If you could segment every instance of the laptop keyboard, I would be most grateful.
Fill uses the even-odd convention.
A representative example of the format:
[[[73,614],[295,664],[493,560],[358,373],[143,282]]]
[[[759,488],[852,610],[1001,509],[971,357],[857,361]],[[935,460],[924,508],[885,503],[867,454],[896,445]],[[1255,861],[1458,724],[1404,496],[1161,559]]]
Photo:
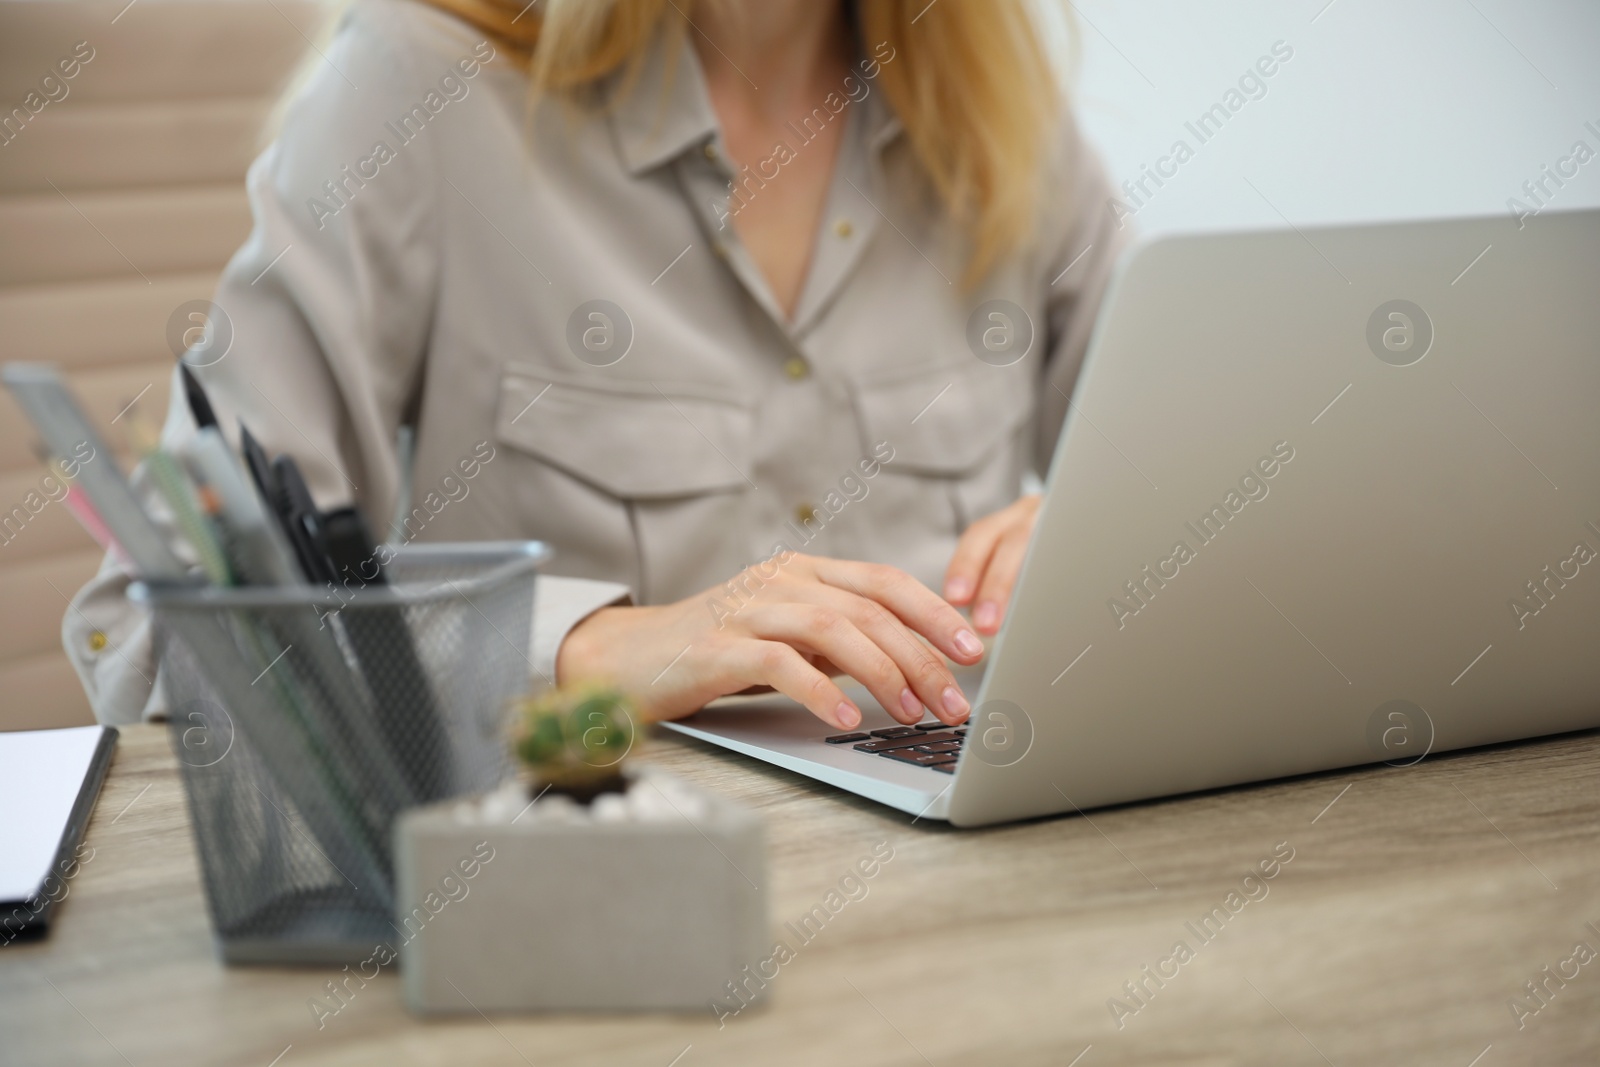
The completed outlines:
[[[893,727],[864,732],[854,732],[824,737],[825,742],[832,745],[851,744],[856,751],[880,756],[917,766],[923,766],[948,774],[954,774],[967,729],[965,725],[952,728],[934,720],[910,726]]]

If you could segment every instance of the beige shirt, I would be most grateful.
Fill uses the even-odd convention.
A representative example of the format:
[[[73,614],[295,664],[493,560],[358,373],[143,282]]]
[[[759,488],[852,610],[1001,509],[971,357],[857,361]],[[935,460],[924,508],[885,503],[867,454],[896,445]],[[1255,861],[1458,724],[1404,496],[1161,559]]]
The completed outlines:
[[[819,105],[811,121],[845,124],[808,279],[792,319],[785,318],[726,215],[782,176],[782,152],[740,171],[727,156],[692,47],[658,42],[632,87],[600,111],[546,99],[528,118],[526,79],[464,23],[408,0],[358,0],[248,177],[256,228],[225,271],[215,300],[233,329],[226,355],[198,371],[231,439],[241,418],[269,450],[294,456],[323,507],[356,500],[376,531],[388,528],[404,478],[395,443],[397,426],[416,425],[409,514],[394,540],[542,539],[556,553],[539,585],[532,661],[548,675],[566,629],[626,588],[641,603],[672,601],[722,581],[777,548],[895,564],[936,588],[963,528],[1017,498],[1025,471],[1047,466],[1121,236],[1104,208],[1110,192],[1099,164],[1065,123],[1044,178],[1036,238],[970,293],[960,287],[962,241],[942,216],[868,64]],[[76,599],[64,639],[103,721],[127,721],[158,710],[148,624],[122,596],[126,580],[110,564]],[[180,399],[167,419],[169,441],[193,430]],[[804,153],[807,129],[796,126],[787,149]],[[91,650],[92,628],[109,636],[107,648]],[[892,64],[870,41],[861,54]]]

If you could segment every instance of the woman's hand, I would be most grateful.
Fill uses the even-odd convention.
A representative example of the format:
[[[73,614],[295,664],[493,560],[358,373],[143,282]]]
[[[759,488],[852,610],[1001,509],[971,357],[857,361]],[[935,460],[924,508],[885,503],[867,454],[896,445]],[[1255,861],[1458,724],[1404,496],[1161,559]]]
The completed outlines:
[[[1022,497],[1011,505],[972,524],[960,539],[946,574],[945,597],[950,604],[960,606],[972,605],[971,615],[974,626],[981,634],[992,635],[999,630],[1026,552],[1041,501],[1041,495],[1031,494]]]
[[[925,706],[950,725],[966,720],[970,707],[940,653],[965,666],[981,660],[984,648],[957,611],[909,575],[893,567],[785,553],[743,570],[732,582],[670,605],[602,608],[575,627],[562,642],[557,659],[558,681],[603,677],[632,695],[648,720],[688,715],[717,697],[766,686],[791,697],[828,724],[848,731],[861,723],[861,713],[829,676],[844,673],[862,682],[880,704],[902,723],[918,722]]]

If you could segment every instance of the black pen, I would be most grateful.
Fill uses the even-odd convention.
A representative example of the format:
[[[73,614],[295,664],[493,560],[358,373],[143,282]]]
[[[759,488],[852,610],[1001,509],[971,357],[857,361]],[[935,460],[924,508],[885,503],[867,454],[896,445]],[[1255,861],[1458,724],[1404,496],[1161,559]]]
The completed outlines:
[[[297,465],[291,456],[281,455],[273,460],[271,468],[277,491],[270,503],[294,549],[306,578],[315,585],[337,581],[339,576],[328,555],[323,537],[321,513],[317,509]]]
[[[179,368],[188,405],[198,428],[216,427],[218,425],[214,410],[204,390],[188,365],[180,359]]]
[[[455,761],[446,719],[438,704],[402,606],[366,604],[341,613],[343,624],[384,724],[383,734],[394,758],[419,804],[449,795]],[[376,547],[357,508],[347,506],[321,515],[322,545],[344,596],[358,597],[366,587],[387,585]]]
[[[277,496],[276,481],[265,452],[241,420],[240,427],[240,448],[247,470],[266,508],[275,515],[274,502]]]

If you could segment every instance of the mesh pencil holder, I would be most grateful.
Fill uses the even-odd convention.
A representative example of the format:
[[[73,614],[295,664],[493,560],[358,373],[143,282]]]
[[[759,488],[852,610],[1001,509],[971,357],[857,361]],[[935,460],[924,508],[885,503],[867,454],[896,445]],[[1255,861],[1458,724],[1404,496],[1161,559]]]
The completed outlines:
[[[504,727],[509,702],[529,686],[534,576],[548,549],[535,541],[406,545],[385,566],[388,584],[351,588],[221,587],[182,583],[136,583],[128,594],[153,610],[173,747],[179,758],[213,925],[223,960],[232,963],[354,963],[393,936],[392,823],[407,807],[494,788],[510,771]]]

